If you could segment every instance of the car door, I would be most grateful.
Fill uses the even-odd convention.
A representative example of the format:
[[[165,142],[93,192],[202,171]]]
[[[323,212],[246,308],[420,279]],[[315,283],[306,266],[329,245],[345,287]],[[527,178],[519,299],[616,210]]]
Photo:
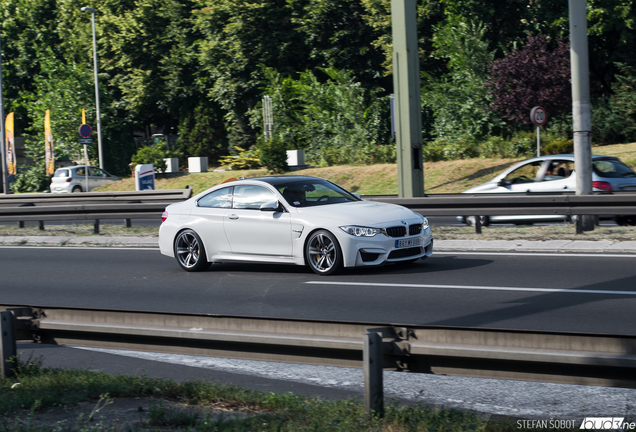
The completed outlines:
[[[524,193],[533,190],[536,185],[538,175],[543,165],[544,161],[532,161],[521,166],[507,174],[499,183],[500,187],[505,189],[506,192],[517,193]]]
[[[91,167],[90,170],[91,170],[90,185],[92,186],[91,189],[99,187],[109,182],[109,175],[103,170],[97,167]]]
[[[183,221],[188,221],[189,225],[200,235],[209,257],[218,254],[231,254],[231,249],[224,231],[224,221],[227,213],[231,211],[233,187],[225,187],[227,188],[218,189],[204,196],[197,201],[196,207],[182,211],[178,217]]]
[[[273,201],[278,199],[272,191],[260,185],[244,185],[234,186],[232,210],[225,215],[224,224],[225,233],[233,253],[238,254],[269,256],[283,256],[288,257],[292,255],[292,238],[290,213],[284,212],[261,211],[260,206],[265,203]]]
[[[555,159],[555,160],[546,161],[546,165],[540,174],[538,180],[532,185],[531,192],[555,192],[576,191],[576,182],[574,174],[574,162],[570,160]]]

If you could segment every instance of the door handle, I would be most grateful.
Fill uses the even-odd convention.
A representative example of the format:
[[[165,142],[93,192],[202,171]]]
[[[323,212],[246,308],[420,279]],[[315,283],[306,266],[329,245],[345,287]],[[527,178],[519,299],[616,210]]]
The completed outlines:
[[[232,220],[237,220],[239,218],[238,215],[234,214],[230,214],[232,215],[229,215],[229,219]]]

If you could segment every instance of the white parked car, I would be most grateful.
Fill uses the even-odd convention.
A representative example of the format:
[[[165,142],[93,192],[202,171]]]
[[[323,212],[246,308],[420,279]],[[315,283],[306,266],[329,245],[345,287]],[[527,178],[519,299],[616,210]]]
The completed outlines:
[[[54,174],[51,181],[50,188],[52,193],[72,193],[89,191],[110,182],[121,180],[120,177],[113,175],[98,167],[80,165],[82,166],[71,166],[57,169]]]
[[[207,190],[184,202],[169,205],[163,215],[159,235],[159,245],[162,254],[175,258],[185,271],[200,271],[217,262],[250,262],[307,265],[317,274],[326,275],[337,273],[344,267],[375,266],[391,262],[413,262],[432,255],[433,239],[427,218],[402,206],[363,200],[359,197],[324,179],[304,176],[273,176],[227,182]]]

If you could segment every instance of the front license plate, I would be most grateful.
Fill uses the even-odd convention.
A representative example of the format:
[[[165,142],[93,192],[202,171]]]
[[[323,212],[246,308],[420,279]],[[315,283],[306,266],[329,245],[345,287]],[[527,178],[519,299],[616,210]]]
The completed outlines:
[[[415,246],[419,246],[420,244],[420,239],[419,237],[417,238],[406,239],[400,240],[396,240],[395,243],[395,247],[398,248],[410,247]]]

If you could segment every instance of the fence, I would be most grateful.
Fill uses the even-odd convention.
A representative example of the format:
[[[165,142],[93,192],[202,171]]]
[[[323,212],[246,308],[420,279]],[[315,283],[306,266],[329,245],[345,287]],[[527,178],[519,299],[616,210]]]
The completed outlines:
[[[13,363],[8,360],[16,354],[16,340],[32,340],[37,342],[85,347],[109,348],[320,365],[364,368],[365,382],[365,405],[368,411],[383,412],[382,370],[390,370],[449,375],[636,388],[636,336],[622,336],[490,329],[418,326],[381,323],[359,323],[162,313],[6,305],[1,307],[3,376],[11,375]]]
[[[192,196],[192,188],[177,190],[161,190],[134,192],[108,192],[81,194],[51,194],[47,193],[31,194],[21,194],[0,196],[0,222],[18,222],[19,226],[23,227],[25,221],[39,221],[39,229],[44,229],[44,221],[57,221],[61,220],[80,221],[94,221],[94,232],[99,233],[99,221],[103,219],[124,219],[126,227],[131,227],[131,219],[159,219],[167,205],[185,200]]]

